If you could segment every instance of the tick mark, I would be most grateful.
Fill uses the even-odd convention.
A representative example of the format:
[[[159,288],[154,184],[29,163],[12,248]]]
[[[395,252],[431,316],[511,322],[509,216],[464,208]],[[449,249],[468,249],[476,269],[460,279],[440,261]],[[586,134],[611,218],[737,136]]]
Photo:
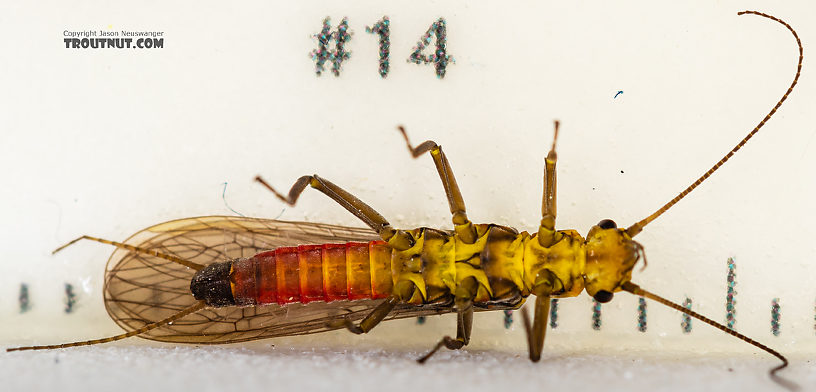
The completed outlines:
[[[77,303],[76,295],[71,284],[65,283],[65,294],[66,298],[65,303],[65,313],[69,314],[73,312],[76,301]]]
[[[24,283],[21,283],[20,288],[18,299],[19,303],[19,312],[24,313],[30,310],[31,304],[30,306],[29,292],[28,285]]]
[[[513,322],[513,311],[511,310],[504,310],[504,326],[507,330],[508,329],[512,326]]]
[[[692,321],[690,316],[684,313],[682,316],[681,326],[684,334],[689,334],[692,329]],[[690,298],[686,297],[683,303],[683,307],[691,311],[692,305],[692,301]]]
[[[601,328],[602,323],[601,316],[601,303],[594,299],[593,298],[592,317],[592,328],[598,332]]]
[[[637,327],[638,331],[643,332],[647,332],[647,319],[646,310],[647,306],[644,298],[640,297],[638,300],[638,308]]]
[[[735,273],[736,266],[733,258],[729,258],[727,262],[728,269],[727,278],[726,316],[726,326],[730,329],[734,329],[736,310],[736,299],[735,297],[737,293],[735,289],[736,283],[736,271]]]
[[[613,99],[618,98],[616,97],[624,92],[621,90],[617,92],[613,98]]]

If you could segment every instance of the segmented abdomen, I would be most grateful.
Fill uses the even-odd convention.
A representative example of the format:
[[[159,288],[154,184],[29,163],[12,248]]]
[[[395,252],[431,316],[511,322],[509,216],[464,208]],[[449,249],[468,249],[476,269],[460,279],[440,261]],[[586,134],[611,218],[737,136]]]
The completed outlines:
[[[282,247],[247,258],[236,260],[232,263],[231,282],[233,295],[237,305],[283,304],[301,302],[370,299],[384,298],[391,294],[393,285],[391,266],[391,249],[382,241],[373,241],[368,243],[355,243],[312,245],[303,245],[295,247]]]

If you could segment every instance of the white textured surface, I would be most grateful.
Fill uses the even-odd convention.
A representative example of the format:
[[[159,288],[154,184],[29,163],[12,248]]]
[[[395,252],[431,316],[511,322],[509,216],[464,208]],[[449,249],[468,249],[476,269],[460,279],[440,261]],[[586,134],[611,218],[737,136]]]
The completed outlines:
[[[79,391],[87,392],[164,390],[233,391],[269,390],[280,391],[448,391],[457,390],[490,391],[519,390],[656,391],[776,391],[784,390],[768,378],[767,369],[777,363],[765,356],[732,358],[724,355],[681,356],[637,350],[624,350],[600,354],[585,350],[548,352],[540,363],[531,363],[523,354],[491,350],[468,350],[464,352],[443,352],[425,365],[418,365],[414,360],[422,351],[396,349],[356,348],[212,347],[126,347],[83,348],[70,351],[8,354],[0,356],[0,374],[3,378],[4,390]],[[797,360],[783,375],[808,390],[816,389],[816,366],[806,360]]]
[[[527,357],[524,336],[516,322],[509,331],[499,326],[498,319],[488,314],[477,314],[473,339],[469,347],[459,352],[442,350],[424,366],[418,365],[415,360],[433,346],[442,334],[454,332],[455,319],[449,316],[431,317],[421,326],[410,320],[388,322],[364,337],[338,331],[325,334],[268,340],[232,346],[177,346],[133,339],[107,345],[46,352],[0,353],[0,376],[12,390],[119,391],[168,390],[172,389],[213,391],[262,389],[308,391],[379,391],[385,389],[396,391],[432,391],[472,389],[481,391],[550,389],[554,390],[653,391],[783,391],[768,375],[769,369],[778,365],[778,360],[719,333],[672,336],[654,332],[627,334],[625,329],[580,333],[562,327],[549,331],[541,363],[531,363]],[[816,365],[811,354],[793,353],[790,367],[780,374],[806,391],[816,389]],[[28,344],[32,341],[14,339],[9,345]],[[37,339],[38,344],[56,343],[55,339]],[[97,337],[86,330],[82,337]]]

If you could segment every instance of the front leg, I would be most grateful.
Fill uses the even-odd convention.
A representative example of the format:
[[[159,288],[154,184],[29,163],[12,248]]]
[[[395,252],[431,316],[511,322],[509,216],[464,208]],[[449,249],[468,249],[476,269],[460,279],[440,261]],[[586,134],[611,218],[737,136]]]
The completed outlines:
[[[555,230],[556,208],[556,171],[557,155],[555,150],[559,127],[559,122],[555,120],[555,128],[552,146],[546,158],[544,181],[544,190],[542,204],[542,218],[537,237],[540,245],[546,248],[559,241],[564,236]]]

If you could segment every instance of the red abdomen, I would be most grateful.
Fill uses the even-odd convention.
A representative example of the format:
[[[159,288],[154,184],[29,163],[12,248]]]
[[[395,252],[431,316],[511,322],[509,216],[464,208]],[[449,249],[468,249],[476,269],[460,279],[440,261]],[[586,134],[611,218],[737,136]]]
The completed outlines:
[[[285,304],[300,302],[370,299],[383,298],[391,294],[393,283],[391,271],[391,249],[383,241],[374,241],[367,243],[359,243],[308,245],[293,247],[282,247],[233,262],[230,277],[233,296],[237,305]]]

